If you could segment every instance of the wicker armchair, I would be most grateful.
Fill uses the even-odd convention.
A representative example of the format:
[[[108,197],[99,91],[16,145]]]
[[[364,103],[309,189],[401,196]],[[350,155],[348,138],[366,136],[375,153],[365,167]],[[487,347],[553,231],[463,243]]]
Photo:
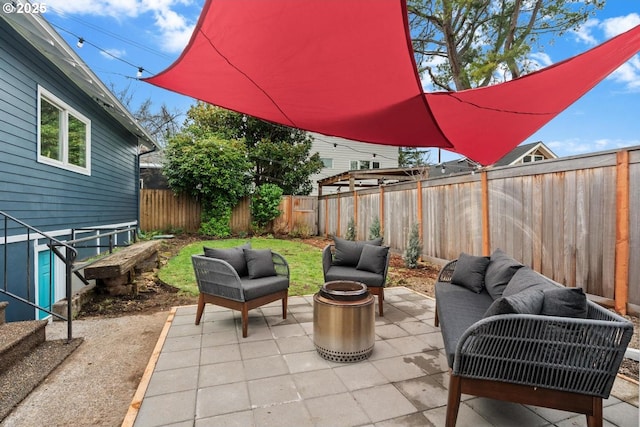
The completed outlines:
[[[450,284],[455,260],[443,268],[436,283],[436,300],[442,334],[447,346],[454,349],[453,364],[449,358],[451,371],[446,422],[449,427],[455,426],[462,393],[525,404],[564,410],[586,414],[588,426],[602,426],[602,398],[608,398],[633,330],[631,322],[587,300],[587,319],[530,314],[503,314],[479,318],[458,337],[453,337],[457,345],[452,346],[451,337],[464,306],[473,311],[472,302],[487,296],[479,295],[460,295],[461,287]]]
[[[252,279],[247,276],[240,277],[235,269],[227,261],[199,255],[192,255],[192,261],[200,294],[199,296],[195,324],[199,324],[203,313],[205,304],[208,303],[240,311],[242,319],[242,331],[243,337],[247,337],[248,331],[248,311],[274,301],[282,299],[282,317],[286,320],[289,280],[289,268],[285,259],[279,254],[272,252],[272,258],[276,274],[275,276],[261,277]]]

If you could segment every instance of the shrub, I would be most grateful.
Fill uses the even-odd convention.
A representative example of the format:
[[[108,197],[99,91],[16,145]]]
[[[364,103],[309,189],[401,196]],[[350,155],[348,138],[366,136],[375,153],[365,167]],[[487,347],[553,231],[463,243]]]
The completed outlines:
[[[351,217],[347,225],[347,231],[345,237],[345,239],[355,241],[356,239],[356,230],[355,221],[353,217]]]
[[[421,244],[420,240],[419,235],[418,223],[414,223],[411,228],[409,235],[409,241],[403,257],[405,264],[405,266],[412,269],[418,266],[417,262],[421,252]]]
[[[381,237],[381,227],[380,222],[378,217],[376,216],[373,221],[370,227],[369,234],[369,239],[372,240]]]
[[[281,188],[274,184],[267,183],[257,187],[252,197],[251,210],[252,221],[256,229],[262,230],[273,220],[281,214],[279,207],[283,192]]]

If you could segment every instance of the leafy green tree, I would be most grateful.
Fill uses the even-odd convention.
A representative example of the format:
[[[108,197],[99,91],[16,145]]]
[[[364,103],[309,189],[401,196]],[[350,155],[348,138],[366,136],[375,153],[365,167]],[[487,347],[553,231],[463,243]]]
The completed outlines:
[[[190,116],[199,132],[216,134],[223,139],[241,140],[245,143],[249,159],[253,165],[253,179],[256,187],[266,183],[272,183],[277,185],[283,190],[284,194],[299,195],[310,194],[314,184],[309,180],[311,175],[320,172],[323,166],[318,153],[311,154],[312,140],[304,131],[268,122],[205,103],[199,102],[190,109]]]
[[[164,171],[170,186],[176,192],[184,192],[198,198],[202,206],[202,221],[201,232],[204,234],[224,237],[230,234],[229,221],[232,209],[242,197],[248,194],[251,181],[251,164],[246,157],[245,145],[240,141],[223,139],[216,134],[204,132],[192,122],[188,121],[182,131],[170,139],[164,151],[166,156]]]
[[[274,184],[267,183],[256,188],[253,194],[251,204],[251,212],[252,220],[256,229],[261,231],[264,230],[268,223],[278,217],[281,213],[279,207],[283,193],[281,188]]]
[[[429,75],[435,87],[446,90],[460,90],[483,86],[511,77],[515,78],[532,70],[533,63],[527,59],[534,45],[542,49],[541,42],[548,43],[548,38],[560,37],[567,32],[580,26],[598,9],[604,6],[605,0],[566,1],[562,0],[408,0],[407,4],[414,50],[420,73]]]

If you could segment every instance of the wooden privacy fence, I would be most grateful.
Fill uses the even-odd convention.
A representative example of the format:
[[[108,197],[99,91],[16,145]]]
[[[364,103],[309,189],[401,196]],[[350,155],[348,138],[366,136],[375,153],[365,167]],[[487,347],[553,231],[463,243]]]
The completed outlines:
[[[194,233],[199,231],[201,219],[201,209],[198,201],[184,194],[176,195],[170,190],[161,190],[141,189],[140,194],[140,228],[144,231],[158,230],[163,231],[170,231],[181,230],[185,232]],[[307,235],[318,235],[317,212],[318,201],[315,196],[283,196],[279,207],[282,214],[273,222],[273,232],[280,234]],[[232,211],[230,226],[233,234],[249,233],[251,229],[250,197],[244,197]]]
[[[640,312],[640,146],[625,150],[601,153],[529,164],[489,169],[480,173],[430,179],[319,197],[318,222],[319,234],[345,236],[350,217],[355,220],[358,239],[366,239],[373,220],[379,218],[385,242],[399,253],[406,249],[412,224],[419,223],[423,258],[454,260],[461,252],[488,255],[497,248],[501,248],[526,265],[567,286],[579,286],[602,303],[614,307],[620,312]]]
[[[171,190],[140,189],[140,230],[147,231],[157,230],[164,231],[182,230],[185,232],[193,233],[199,230],[201,219],[201,210],[199,202],[186,194],[175,195]]]

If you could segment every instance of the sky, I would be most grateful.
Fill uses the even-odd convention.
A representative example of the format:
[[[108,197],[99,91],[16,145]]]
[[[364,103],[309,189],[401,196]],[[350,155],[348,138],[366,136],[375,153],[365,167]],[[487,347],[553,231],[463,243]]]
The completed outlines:
[[[195,103],[194,99],[173,93],[136,79],[140,67],[144,78],[160,72],[177,59],[188,42],[205,0],[46,0],[47,11],[45,17],[71,46],[76,46],[79,38],[84,39],[84,44],[75,50],[105,84],[119,91],[127,90],[133,98],[130,106],[132,110],[149,97],[157,108],[164,103],[172,110],[184,112]],[[522,143],[541,141],[560,157],[616,149],[627,146],[640,145],[640,54],[634,57],[566,110]],[[543,67],[583,52],[622,32],[640,24],[640,0],[607,0],[606,5],[577,32],[571,32],[553,41],[545,42],[543,50],[535,52],[531,57]],[[442,150],[441,157],[443,162],[460,156]]]

